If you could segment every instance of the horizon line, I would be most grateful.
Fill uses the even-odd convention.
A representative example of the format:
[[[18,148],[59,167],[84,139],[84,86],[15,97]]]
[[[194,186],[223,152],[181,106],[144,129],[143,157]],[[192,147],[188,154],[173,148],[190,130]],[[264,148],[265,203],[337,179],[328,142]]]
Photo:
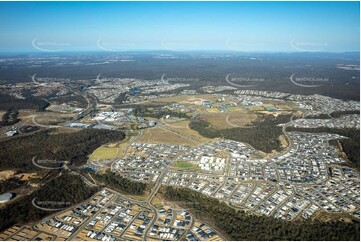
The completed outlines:
[[[242,51],[238,50],[218,49],[210,49],[178,50],[156,49],[141,49],[117,50],[111,51],[97,50],[93,50],[77,50],[47,51],[31,50],[11,51],[13,50],[6,51],[0,50],[0,54],[43,54],[52,55],[70,53],[104,53],[115,54],[119,53],[140,52],[163,52],[180,53],[203,52],[212,52],[235,53],[286,53],[292,54],[299,53],[308,53],[312,54],[319,53],[330,53],[334,54],[349,53],[360,53],[360,50],[340,51],[300,51],[278,50],[274,50],[270,51],[264,50],[251,50],[247,51],[247,50]]]

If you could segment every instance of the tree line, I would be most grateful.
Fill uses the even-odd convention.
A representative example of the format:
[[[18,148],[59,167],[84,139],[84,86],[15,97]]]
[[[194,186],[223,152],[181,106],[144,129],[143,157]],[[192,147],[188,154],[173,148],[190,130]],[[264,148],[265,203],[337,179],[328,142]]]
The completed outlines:
[[[120,174],[117,174],[108,170],[105,173],[101,174],[99,172],[95,174],[95,179],[99,181],[108,187],[119,192],[124,193],[139,195],[143,195],[145,191],[147,186],[145,183],[137,182],[121,176]]]
[[[171,201],[175,201],[186,202],[198,216],[211,219],[216,227],[228,237],[232,240],[264,241],[265,240],[323,240],[327,241],[332,240],[339,241],[352,240],[359,241],[360,237],[360,225],[359,221],[354,221],[347,223],[339,221],[335,222],[305,221],[307,222],[289,222],[270,217],[262,216],[248,215],[241,211],[237,211],[224,203],[214,198],[206,196],[200,193],[184,188],[165,187],[162,192],[164,197]]]
[[[19,112],[17,110],[9,109],[3,114],[2,119],[0,122],[0,126],[11,126],[11,125],[15,124],[21,120],[18,118]]]
[[[0,182],[0,194],[4,193],[11,190],[18,188],[26,184],[26,182],[17,178],[11,178]]]
[[[36,109],[39,111],[44,111],[49,105],[49,103],[43,99],[39,97],[30,96],[26,96],[25,99],[18,99],[9,95],[5,94],[0,94],[0,110],[17,109],[17,110],[24,109]]]
[[[282,132],[282,128],[276,125],[283,123],[287,123],[290,119],[290,115],[282,115],[277,117],[273,117],[273,115],[267,115],[253,122],[254,127],[248,127],[240,128],[217,129],[213,128],[210,123],[198,117],[192,119],[189,125],[190,128],[196,131],[201,135],[205,137],[211,138],[215,138],[219,137],[223,138],[237,141],[247,143],[256,149],[268,153],[272,152],[273,149],[278,151],[282,150],[282,145],[278,137],[283,134]]]
[[[30,195],[22,197],[15,201],[11,202],[0,209],[0,216],[1,220],[0,227],[0,231],[4,230],[7,228],[16,224],[23,224],[36,221],[51,214],[51,212],[36,208],[32,203],[32,201],[35,197],[36,201],[47,201],[56,202],[63,208],[71,206],[81,202],[90,197],[96,192],[98,191],[98,188],[90,187],[85,185],[81,178],[77,175],[65,174],[48,182]],[[53,208],[49,205],[42,205],[42,207]]]
[[[21,136],[8,140],[4,140],[0,142],[0,169],[19,169],[25,171],[34,171],[40,169],[33,165],[32,162],[33,157],[36,156],[35,160],[43,159],[63,161],[68,161],[75,165],[80,165],[86,162],[91,153],[100,146],[106,143],[122,140],[126,135],[121,131],[116,131],[92,129],[84,129],[79,131],[70,133],[54,133],[53,130],[43,130],[27,136]],[[47,164],[44,166],[50,166],[55,164]],[[55,163],[59,166],[63,164]]]
[[[160,105],[152,105],[154,106],[148,105],[135,105],[134,108],[134,114],[137,116],[149,117],[158,118],[158,119],[166,116],[167,115],[180,118],[189,118],[189,116],[185,113],[170,110],[160,109],[164,106]]]

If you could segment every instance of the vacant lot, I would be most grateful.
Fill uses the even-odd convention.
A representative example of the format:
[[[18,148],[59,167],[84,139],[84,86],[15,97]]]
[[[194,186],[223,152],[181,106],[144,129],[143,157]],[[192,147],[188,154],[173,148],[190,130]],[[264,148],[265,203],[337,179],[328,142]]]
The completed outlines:
[[[177,169],[178,170],[195,170],[199,167],[195,164],[190,162],[184,161],[178,161],[174,164],[173,168]]]
[[[95,150],[91,155],[90,158],[92,160],[99,160],[112,159],[119,158],[123,156],[125,151],[128,146],[137,136],[136,134],[128,134],[125,139],[119,142],[112,143],[103,145]]]
[[[140,132],[133,132],[135,133],[130,133],[122,140],[118,142],[106,144],[98,148],[90,155],[90,159],[93,160],[97,160],[114,159],[123,157],[125,154],[126,149],[128,155],[132,150],[132,148],[128,146],[139,136]]]
[[[161,128],[151,128],[153,129],[148,129],[144,131],[144,135],[138,140],[139,142],[148,143],[168,144],[183,145],[196,146],[197,142],[182,136],[182,134],[178,134]]]
[[[162,98],[150,101],[148,102],[157,103],[174,103],[174,102],[187,104],[202,105],[202,102],[207,100],[210,101],[214,101],[218,99],[218,97],[210,95],[186,95],[182,96],[177,96],[165,98]]]
[[[294,109],[294,108],[287,105],[279,105],[276,107],[280,110],[284,110],[289,111]]]
[[[208,122],[215,128],[220,129],[231,128],[249,125],[253,124],[251,122],[256,119],[257,115],[256,114],[241,112],[233,112],[231,113],[204,113],[200,114],[200,118],[207,121]]]
[[[178,132],[184,136],[194,139],[199,142],[209,142],[213,141],[213,139],[207,138],[202,136],[197,132],[189,128],[189,122],[188,120],[186,121],[177,122],[166,124],[165,123],[166,127],[175,132]]]
[[[56,125],[59,123],[72,120],[76,115],[77,114],[68,114],[49,112],[37,112],[33,114],[32,119],[33,123],[41,125]],[[21,115],[20,118],[22,118]]]
[[[285,108],[285,110],[287,110],[297,108],[297,104],[296,104],[292,102],[287,101],[273,100],[263,100],[263,103],[267,103],[277,107],[280,108]]]
[[[118,152],[118,148],[112,148],[100,147],[93,152],[90,157],[91,160],[101,160],[112,159],[116,158]]]
[[[0,181],[9,179],[10,178],[17,172],[13,170],[3,170],[5,171],[0,171]]]
[[[249,110],[256,111],[264,111],[265,110],[263,106],[251,106],[247,108],[251,109]]]

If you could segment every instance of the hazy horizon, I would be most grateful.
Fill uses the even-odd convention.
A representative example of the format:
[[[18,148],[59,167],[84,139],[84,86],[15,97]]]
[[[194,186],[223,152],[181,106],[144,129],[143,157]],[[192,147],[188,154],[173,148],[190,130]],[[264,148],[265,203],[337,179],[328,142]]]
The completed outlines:
[[[67,51],[76,52],[102,51],[107,52],[139,51],[210,51],[263,52],[360,52],[360,45],[359,2],[0,2],[0,52],[47,52],[51,53]]]

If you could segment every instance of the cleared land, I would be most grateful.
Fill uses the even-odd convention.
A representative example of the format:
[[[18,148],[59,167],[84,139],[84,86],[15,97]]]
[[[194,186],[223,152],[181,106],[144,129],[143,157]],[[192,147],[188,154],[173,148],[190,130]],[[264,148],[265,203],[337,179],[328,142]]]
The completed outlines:
[[[241,126],[252,125],[252,123],[251,122],[257,118],[256,114],[241,112],[233,112],[231,113],[204,113],[200,114],[200,118],[205,120],[211,124],[214,128],[222,129],[227,128],[232,128]]]
[[[195,164],[190,162],[184,161],[177,161],[176,163],[175,161],[173,168],[177,169],[178,170],[195,170],[199,167]]]
[[[127,135],[125,139],[119,142],[107,144],[102,146],[98,148],[90,155],[90,159],[93,160],[103,160],[119,158],[123,156],[126,149],[126,148],[135,137],[132,135]]]
[[[118,152],[118,148],[112,148],[100,147],[97,149],[91,154],[90,159],[93,160],[99,160],[112,159],[116,158],[116,156]]]
[[[62,105],[52,104],[45,110],[53,112],[66,113],[74,113],[77,108],[69,106],[70,105],[60,104]]]
[[[76,115],[77,114],[68,114],[49,112],[38,112],[34,114],[33,122],[35,122],[35,124],[46,125],[55,125],[59,123],[72,120]]]
[[[13,177],[13,175],[17,172],[13,170],[3,170],[5,171],[0,171],[0,181],[9,179],[9,178]]]
[[[32,121],[32,120],[33,115],[31,114],[37,112],[34,110],[19,110],[19,112],[18,119],[19,117],[20,121],[16,123],[16,126],[21,126],[34,125]],[[0,139],[8,137],[5,134],[5,132],[7,132],[11,126],[3,126],[5,127],[0,127]],[[0,115],[2,118],[2,115],[6,112],[2,112]]]
[[[247,108],[250,110],[253,111],[264,111],[265,110],[263,106],[251,106]]]
[[[282,110],[282,109],[287,110],[292,110],[298,107],[297,106],[295,103],[287,101],[271,100],[264,100],[264,103],[267,103],[273,105],[279,109]]]
[[[149,102],[154,103],[171,103],[175,102],[180,103],[187,104],[202,105],[202,102],[205,101],[214,101],[220,98],[212,95],[185,95],[183,96],[177,96],[165,98],[161,98],[154,100],[149,101]]]
[[[165,123],[166,127],[171,130],[177,132],[187,137],[194,139],[199,142],[210,142],[214,140],[212,139],[201,136],[198,132],[191,129],[188,126],[190,122],[188,120],[186,121],[176,122],[169,124]]]
[[[158,127],[156,128],[148,129],[144,131],[144,135],[138,140],[139,142],[148,143],[172,144],[179,145],[183,145],[196,146],[197,144],[196,142],[192,140],[182,136],[182,134],[178,134]]]

